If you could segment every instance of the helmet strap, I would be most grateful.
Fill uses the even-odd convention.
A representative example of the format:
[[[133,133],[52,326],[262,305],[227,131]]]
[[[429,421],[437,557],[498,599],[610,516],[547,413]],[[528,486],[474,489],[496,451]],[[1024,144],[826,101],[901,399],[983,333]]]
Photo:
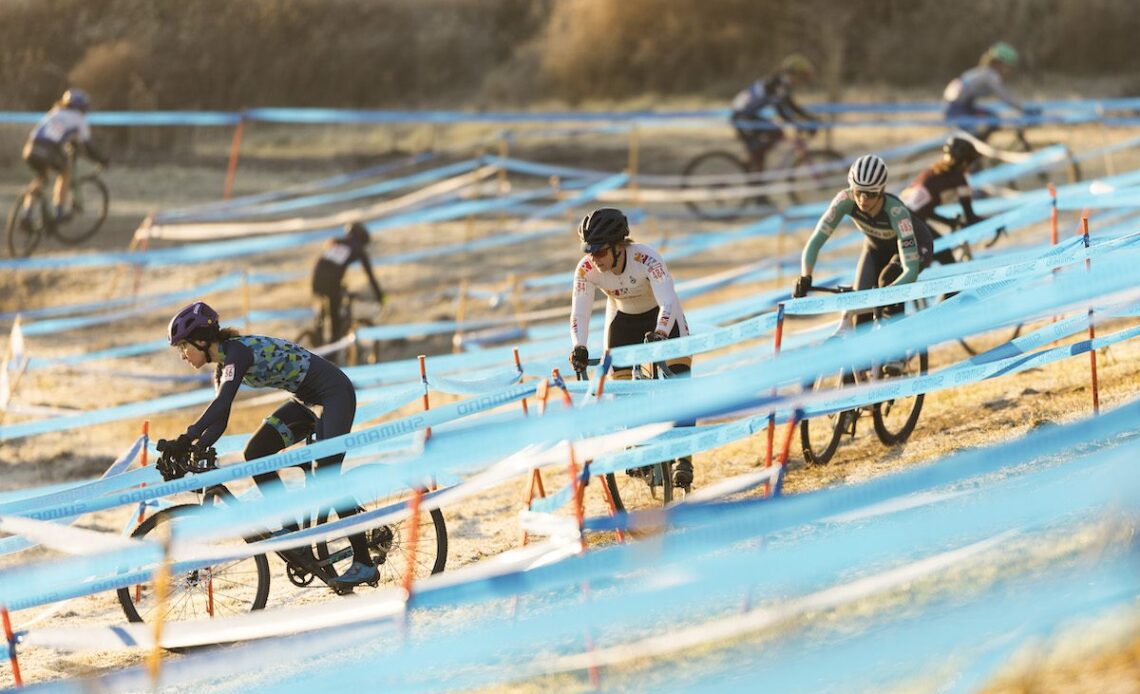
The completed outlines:
[[[206,363],[211,363],[212,359],[210,353],[210,347],[211,343],[207,341],[203,341],[199,342],[187,340],[187,342],[205,354]]]
[[[611,245],[611,256],[613,259],[615,271],[617,267],[618,257],[617,258],[619,244],[615,243]],[[624,272],[627,260],[627,257],[623,250],[622,261],[622,268],[618,270],[618,274]]]

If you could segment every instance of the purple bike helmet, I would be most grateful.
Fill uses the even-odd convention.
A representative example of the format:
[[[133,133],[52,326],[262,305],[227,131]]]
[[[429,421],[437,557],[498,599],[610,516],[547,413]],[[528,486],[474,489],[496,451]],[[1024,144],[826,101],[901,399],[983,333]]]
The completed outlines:
[[[207,341],[216,335],[219,330],[219,314],[207,304],[199,301],[189,305],[179,310],[169,323],[168,332],[169,343],[172,347],[183,341]]]

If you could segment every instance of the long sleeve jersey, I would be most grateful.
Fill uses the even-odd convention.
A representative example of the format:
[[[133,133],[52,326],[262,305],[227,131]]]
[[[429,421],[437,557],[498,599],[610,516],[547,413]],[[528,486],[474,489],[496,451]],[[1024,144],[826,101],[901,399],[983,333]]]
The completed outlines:
[[[588,254],[579,261],[574,274],[570,328],[572,345],[587,345],[590,315],[596,288],[607,296],[606,323],[607,329],[615,313],[638,314],[658,308],[656,331],[668,335],[677,324],[683,337],[690,333],[668,268],[658,253],[647,245],[634,243],[625,247],[624,267],[620,273],[601,272]]]

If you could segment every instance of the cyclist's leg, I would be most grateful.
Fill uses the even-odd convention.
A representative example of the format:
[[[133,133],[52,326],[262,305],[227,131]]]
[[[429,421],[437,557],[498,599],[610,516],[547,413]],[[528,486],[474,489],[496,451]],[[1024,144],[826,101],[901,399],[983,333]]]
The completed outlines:
[[[881,251],[873,244],[869,238],[865,238],[857,264],[853,289],[857,291],[878,287],[878,277],[887,260]],[[873,311],[866,309],[852,311],[845,311],[842,315],[841,324],[845,326],[851,324],[858,328],[873,320]]]
[[[691,487],[694,480],[694,473],[692,456],[684,456],[677,459],[677,463],[673,473],[673,486],[687,489]],[[691,356],[665,362],[671,374],[668,378],[691,378]],[[675,427],[695,427],[695,420],[685,420],[676,422]]]
[[[274,454],[297,442],[305,440],[315,429],[315,415],[307,407],[296,401],[289,401],[279,407],[270,415],[264,419],[262,424],[250,438],[244,451],[244,460],[249,460]],[[254,475],[254,480],[262,494],[274,493],[283,489],[284,485],[280,475],[276,470]],[[299,530],[298,523],[285,523],[284,528],[291,531]]]
[[[734,123],[737,134],[744,145],[749,157],[750,169],[757,172],[764,170],[767,153],[778,137],[779,131],[763,129],[752,126],[746,127]]]
[[[330,325],[331,329],[330,342],[334,342],[342,338],[347,332],[348,326],[344,324],[344,317],[342,313],[342,305],[344,301],[344,289],[341,285],[336,291],[330,294],[327,298],[327,306]]]
[[[355,392],[350,380],[338,368],[334,371],[329,369],[322,379],[326,386],[331,386],[325,391],[330,394],[321,401],[322,412],[316,423],[316,435],[317,441],[350,433],[356,409],[356,401]],[[372,565],[366,537],[362,532],[348,537],[353,550],[354,564]],[[345,456],[342,453],[316,460],[316,474],[323,478],[339,474],[342,463]],[[356,499],[350,496],[336,504],[338,515],[343,518],[353,515],[358,511],[358,505]]]

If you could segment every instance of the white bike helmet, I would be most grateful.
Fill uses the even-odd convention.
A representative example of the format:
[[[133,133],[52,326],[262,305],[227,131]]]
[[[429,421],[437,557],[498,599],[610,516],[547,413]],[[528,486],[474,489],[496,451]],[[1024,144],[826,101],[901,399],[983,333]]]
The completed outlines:
[[[888,174],[887,167],[883,159],[876,155],[864,155],[855,160],[849,169],[848,178],[849,185],[852,190],[875,193],[881,193],[885,190]]]

